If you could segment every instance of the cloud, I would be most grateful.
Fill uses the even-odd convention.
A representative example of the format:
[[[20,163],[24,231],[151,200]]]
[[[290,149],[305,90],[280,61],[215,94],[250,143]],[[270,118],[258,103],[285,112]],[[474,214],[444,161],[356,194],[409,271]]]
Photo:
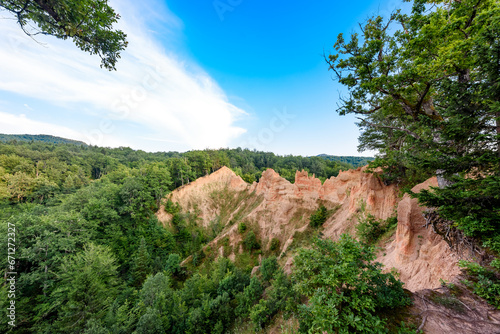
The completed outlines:
[[[0,51],[0,90],[8,92],[8,98],[17,100],[34,99],[55,106],[54,110],[65,110],[58,125],[37,122],[38,132],[49,133],[56,130],[63,133],[68,120],[76,117],[81,118],[83,112],[91,124],[93,136],[88,130],[72,128],[74,138],[82,138],[93,144],[102,145],[111,143],[140,142],[143,149],[157,149],[158,142],[174,143],[168,148],[183,149],[228,147],[231,141],[247,131],[234,124],[247,113],[231,103],[224,92],[213,79],[196,64],[179,60],[175,54],[166,50],[182,32],[182,22],[166,8],[155,2],[134,2],[111,3],[122,16],[120,26],[128,35],[129,44],[118,63],[116,72],[109,72],[99,68],[100,58],[83,53],[68,40],[64,41],[48,36],[37,37],[37,42],[24,35],[13,20],[0,19],[0,42],[3,46]],[[33,133],[33,128],[27,127],[36,124],[24,118],[16,127],[20,133]],[[48,108],[41,111],[36,108],[39,117],[56,112]],[[10,115],[9,120],[20,120],[19,116]],[[2,116],[0,128],[4,128],[5,120]]]
[[[28,119],[25,114],[15,115],[8,113],[0,112],[0,133],[9,134],[48,134],[78,140],[84,140],[84,137],[77,131],[61,126],[39,121]]]

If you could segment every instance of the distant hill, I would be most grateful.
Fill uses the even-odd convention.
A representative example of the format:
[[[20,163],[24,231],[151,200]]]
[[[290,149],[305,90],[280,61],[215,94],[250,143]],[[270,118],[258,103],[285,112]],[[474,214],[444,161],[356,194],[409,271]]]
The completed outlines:
[[[324,154],[319,154],[321,155],[317,155],[317,156],[327,160],[351,164],[355,168],[367,165],[369,161],[373,161],[375,159],[372,157],[367,157],[345,156],[336,156]]]
[[[58,137],[50,135],[38,135],[24,134],[14,135],[4,134],[0,134],[0,142],[9,142],[14,140],[19,141],[23,141],[27,142],[36,141],[53,144],[68,144],[88,146],[86,143],[79,141]]]

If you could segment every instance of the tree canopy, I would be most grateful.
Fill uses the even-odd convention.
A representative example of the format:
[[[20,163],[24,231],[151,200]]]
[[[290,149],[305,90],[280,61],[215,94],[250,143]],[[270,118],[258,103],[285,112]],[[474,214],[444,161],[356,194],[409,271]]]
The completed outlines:
[[[376,314],[383,309],[393,309],[411,304],[410,299],[406,296],[402,287],[403,283],[398,280],[390,273],[382,273],[381,264],[374,262],[375,256],[372,248],[357,241],[349,235],[343,234],[337,242],[319,239],[315,243],[313,249],[300,249],[294,260],[294,278],[296,282],[294,289],[309,299],[307,305],[301,304],[299,308],[300,333],[386,333],[386,322]]]
[[[342,115],[352,113],[359,115],[359,125],[362,129],[359,150],[373,149],[380,152],[372,167],[384,167],[386,182],[404,182],[411,185],[437,174],[440,188],[431,192],[425,191],[418,195],[422,203],[437,208],[442,218],[455,223],[467,236],[479,239],[495,249],[500,251],[500,200],[499,196],[500,172],[500,29],[500,4],[498,0],[467,0],[461,1],[415,0],[411,12],[407,14],[396,11],[389,18],[373,17],[361,26],[361,34],[353,34],[349,41],[339,34],[333,54],[326,57],[339,82],[348,88],[349,96],[342,99],[338,112]]]
[[[126,34],[120,30],[116,30],[112,27],[120,17],[108,4],[108,0],[10,0],[0,2],[0,7],[13,14],[24,32],[30,36],[42,35],[51,35],[63,39],[71,38],[77,46],[83,51],[98,55],[101,59],[101,66],[109,70],[116,70],[115,65],[120,56],[120,52],[124,50],[127,45]],[[32,27],[31,23],[35,24],[37,28]]]

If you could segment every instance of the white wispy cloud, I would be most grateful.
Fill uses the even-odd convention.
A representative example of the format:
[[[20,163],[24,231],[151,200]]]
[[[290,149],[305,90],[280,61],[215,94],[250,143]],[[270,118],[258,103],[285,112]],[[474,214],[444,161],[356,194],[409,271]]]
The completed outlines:
[[[232,140],[245,132],[243,128],[236,126],[235,122],[247,113],[230,103],[224,92],[211,77],[195,64],[179,60],[169,48],[169,42],[182,32],[182,22],[166,8],[155,2],[122,2],[110,4],[122,15],[120,26],[128,35],[129,45],[119,61],[116,72],[109,72],[99,68],[100,59],[80,51],[71,42],[43,36],[34,41],[25,35],[13,20],[0,19],[0,78],[0,89],[9,93],[9,98],[21,100],[20,105],[27,105],[22,98],[34,99],[57,106],[56,110],[67,109],[66,113],[60,115],[61,123],[53,124],[31,120],[15,112],[3,110],[0,114],[0,132],[10,122],[19,121],[15,128],[20,133],[71,134],[72,138],[100,145],[118,146],[133,143],[135,138],[142,143],[141,148],[155,150],[161,142],[182,143],[172,148],[181,149],[215,147],[227,147]],[[86,125],[85,129],[64,124],[66,120],[77,116],[81,119],[84,112],[93,125]],[[41,111],[36,108],[38,113],[52,113],[51,109]]]
[[[85,140],[84,136],[79,132],[66,127],[29,119],[25,114],[15,115],[8,113],[0,112],[0,133],[11,134],[44,134],[48,133],[53,135],[80,140]]]

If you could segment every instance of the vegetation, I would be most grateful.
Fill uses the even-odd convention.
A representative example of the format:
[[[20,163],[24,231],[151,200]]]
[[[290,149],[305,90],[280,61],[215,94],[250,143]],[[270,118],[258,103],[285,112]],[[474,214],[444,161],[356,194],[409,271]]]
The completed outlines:
[[[187,213],[170,201],[164,203],[166,211],[172,215],[171,225],[165,229],[154,215],[166,194],[176,187],[217,168],[222,161],[233,162],[232,168],[249,171],[262,163],[285,164],[291,161],[309,163],[309,158],[293,157],[278,157],[271,154],[241,150],[197,151],[184,153],[147,153],[124,148],[110,149],[67,143],[54,144],[49,142],[16,140],[0,145],[0,222],[0,229],[6,235],[9,222],[16,227],[17,256],[14,270],[18,273],[16,288],[16,333],[62,333],[131,332],[144,333],[159,332],[188,333],[209,332],[220,333],[228,331],[238,323],[251,323],[254,328],[266,327],[278,314],[286,318],[298,315],[296,307],[308,297],[292,287],[300,282],[284,274],[275,257],[263,258],[258,276],[250,277],[251,269],[258,264],[262,245],[250,223],[239,221],[244,215],[243,211],[233,216],[242,235],[245,252],[238,255],[234,264],[223,258],[213,262],[215,250],[204,246],[221,231],[213,226],[200,227],[196,215]],[[219,204],[231,205],[246,198],[220,193]],[[269,254],[276,254],[280,247],[279,239],[273,238],[266,247]],[[223,246],[225,256],[233,251],[228,239],[221,239],[218,246]],[[315,214],[323,221],[331,212],[322,207]],[[9,302],[4,284],[0,298],[0,307]],[[9,331],[8,318],[0,319],[0,331]],[[326,166],[342,166],[320,160]],[[7,268],[7,258],[2,258],[2,267]],[[5,248],[7,240],[2,239],[0,245]],[[259,157],[270,158],[261,163]]]
[[[328,211],[324,205],[321,205],[317,211],[313,213],[310,217],[310,223],[309,223],[311,227],[318,227],[322,225],[326,220]]]
[[[113,26],[120,17],[108,4],[106,0],[63,0],[52,1],[30,0],[1,1],[0,7],[9,12],[14,16],[23,31],[30,36],[34,36],[38,34],[51,35],[63,39],[72,39],[78,48],[86,52],[99,55],[101,59],[101,67],[111,70],[115,69],[116,62],[120,57],[120,52],[124,50],[127,45],[126,34],[119,30],[114,30]],[[36,25],[38,29],[34,29],[32,24]]]
[[[349,41],[339,34],[334,53],[326,57],[339,82],[349,89],[349,96],[343,100],[338,111],[342,115],[352,113],[359,115],[361,131],[359,150],[379,150],[379,154],[371,165],[372,169],[382,167],[384,181],[403,184],[409,189],[415,184],[436,174],[439,186],[413,195],[425,206],[436,208],[438,215],[429,222],[436,232],[458,247],[477,244],[498,255],[500,251],[500,152],[500,54],[500,6],[498,0],[460,1],[414,0],[411,12],[406,15],[398,11],[386,18],[374,17],[361,26],[361,35],[353,34]],[[476,292],[491,301],[499,292],[484,270],[468,266],[468,271],[477,273],[477,280],[472,286]]]
[[[467,275],[468,273],[471,279],[464,282],[470,287],[474,293],[483,298],[498,309],[500,309],[500,261],[497,259],[490,264],[490,268],[485,267],[473,262],[461,261],[460,266],[466,269]]]
[[[250,322],[256,330],[266,327],[278,314],[298,319],[301,333],[385,333],[395,328],[384,315],[410,304],[401,282],[391,273],[382,273],[371,246],[396,224],[393,218],[383,222],[369,215],[358,227],[360,242],[345,234],[336,242],[321,239],[320,227],[332,212],[322,206],[310,216],[310,227],[295,235],[290,251],[297,252],[292,276],[286,276],[275,257],[263,258],[258,275],[249,275],[263,246],[251,226],[241,222],[243,210],[234,215],[246,252],[237,256],[235,263],[223,258],[213,261],[215,251],[204,246],[220,232],[220,223],[230,219],[225,209],[241,199],[225,193],[215,195],[222,213],[210,228],[199,227],[196,215],[184,213],[178,205],[164,203],[173,220],[167,229],[154,216],[167,192],[227,165],[249,183],[259,179],[266,168],[272,168],[293,183],[296,170],[306,170],[324,180],[352,166],[327,156],[315,157],[277,156],[271,153],[237,149],[148,153],[127,148],[108,149],[64,141],[55,143],[50,137],[32,138],[21,136],[0,144],[0,233],[7,235],[9,223],[16,231],[16,260],[13,264],[1,257],[0,266],[16,272],[16,333],[223,333],[234,329],[237,323]],[[380,151],[370,169],[382,167],[384,180],[409,186],[437,174],[440,187],[414,195],[422,204],[436,208],[447,230],[459,229],[469,239],[480,242],[494,254],[500,252],[500,69],[500,7],[497,0],[430,1],[415,0],[410,14],[394,13],[388,18],[374,17],[362,25],[362,36],[352,35],[348,42],[339,34],[334,53],[327,57],[331,69],[351,93],[340,105],[339,114],[360,114],[360,148]],[[23,28],[31,20],[45,33],[74,40],[82,50],[101,55],[103,66],[111,70],[126,44],[123,32],[111,30],[118,17],[105,1],[71,1],[67,2],[11,1],[0,5],[14,14]],[[499,262],[497,258],[487,266],[464,262],[472,291],[499,308]],[[0,286],[0,308],[8,307],[7,285]],[[228,238],[217,241],[226,256],[233,251]],[[0,318],[0,332],[11,330],[5,317]],[[279,239],[270,240],[269,251],[279,250]],[[312,248],[300,248],[313,238],[317,239]],[[8,249],[5,237],[0,242],[1,249]],[[396,332],[413,332],[402,325]],[[440,301],[452,305],[452,299]]]
[[[245,223],[243,222],[242,222],[238,224],[238,231],[241,235],[242,234],[247,230],[247,227]]]
[[[397,217],[391,217],[385,220],[377,220],[373,215],[369,214],[365,219],[360,220],[359,224],[356,227],[357,236],[365,243],[372,245],[376,244],[382,237],[388,233],[392,232],[396,229],[397,225]]]
[[[244,249],[249,252],[260,249],[261,247],[260,243],[259,243],[255,234],[254,231],[250,230],[245,236],[243,241]]]
[[[272,238],[270,243],[269,250],[272,252],[276,252],[280,250],[280,240],[276,238]]]
[[[356,168],[358,167],[362,167],[366,165],[370,162],[374,160],[375,159],[371,157],[367,157],[345,156],[336,156],[324,154],[321,154],[317,156],[327,160],[340,162],[349,164]]]
[[[149,153],[124,147],[113,149],[82,145],[77,142],[50,136],[0,135],[1,140],[8,141],[0,147],[0,155],[15,155],[19,157],[10,162],[6,161],[9,174],[13,168],[19,165],[16,159],[29,159],[24,161],[27,165],[17,168],[29,174],[36,173],[36,163],[46,164],[49,159],[62,161],[67,165],[77,166],[81,168],[84,176],[88,178],[97,179],[112,172],[116,172],[124,167],[131,168],[137,168],[148,163],[158,162],[168,166],[169,172],[173,182],[170,190],[188,183],[200,177],[226,166],[234,170],[236,174],[248,179],[259,180],[263,171],[271,167],[291,182],[295,182],[295,171],[300,170],[305,170],[324,180],[332,176],[337,176],[339,171],[353,168],[349,164],[332,161],[327,161],[318,157],[284,156],[278,156],[273,153],[252,151],[247,149],[227,149],[196,151],[192,151],[184,153],[172,152],[165,152]],[[115,173],[114,177],[126,178],[125,174]],[[66,171],[61,169],[63,176]]]
[[[386,321],[377,315],[381,310],[402,307],[410,304],[410,300],[403,290],[401,282],[395,279],[391,273],[382,274],[381,264],[372,262],[375,258],[373,249],[355,240],[349,235],[343,234],[338,242],[318,239],[313,249],[300,249],[294,261],[295,267],[293,276],[296,283],[293,290],[308,298],[308,303],[299,306],[298,311],[301,333],[386,333]]]
[[[50,135],[29,135],[31,134],[14,135],[0,134],[0,142],[5,142],[3,143],[22,141],[32,142],[36,141],[53,144],[72,144],[80,146],[88,146],[86,143]]]

